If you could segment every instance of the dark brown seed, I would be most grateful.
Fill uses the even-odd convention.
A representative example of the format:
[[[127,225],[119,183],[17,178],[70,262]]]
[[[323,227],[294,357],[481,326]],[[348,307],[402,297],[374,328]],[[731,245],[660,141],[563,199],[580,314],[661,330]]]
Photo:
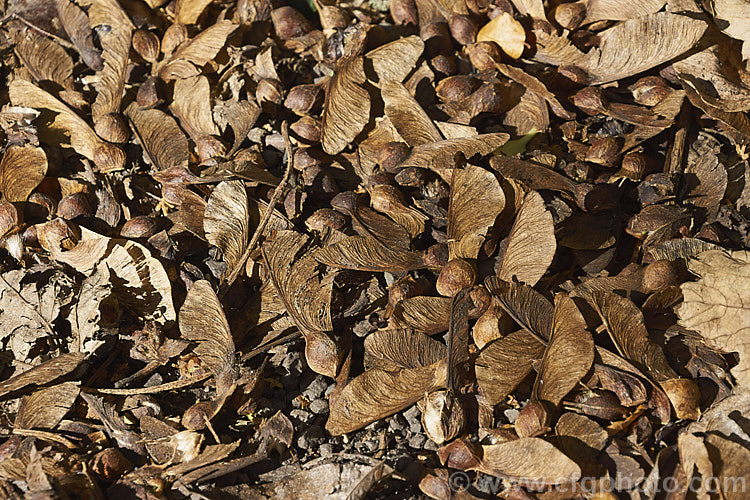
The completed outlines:
[[[450,261],[445,265],[437,279],[436,289],[442,296],[452,297],[462,290],[473,286],[476,280],[476,272],[473,265],[466,260],[457,258]]]
[[[323,91],[319,85],[307,84],[302,85],[298,85],[292,88],[287,95],[284,101],[284,106],[291,111],[301,116],[307,115],[315,112],[319,108],[322,103]]]
[[[311,24],[300,12],[293,8],[288,6],[284,6],[276,9],[271,13],[271,17],[275,32],[278,37],[283,40],[287,40],[307,34],[313,29]]]
[[[376,155],[376,159],[379,165],[388,173],[397,174],[402,169],[398,166],[410,155],[410,149],[406,143],[394,141],[384,144],[378,151]]]
[[[495,69],[496,65],[502,58],[502,52],[498,45],[493,42],[485,41],[465,47],[472,65],[479,71],[491,70]]]
[[[160,47],[160,42],[157,36],[152,32],[142,29],[138,29],[133,33],[132,40],[133,49],[146,61],[152,63],[156,61],[159,55]]]
[[[561,4],[556,8],[554,16],[556,21],[563,27],[570,30],[574,30],[579,27],[586,17],[586,5],[582,2],[575,2],[573,3],[565,3]]]
[[[594,115],[606,112],[607,106],[607,101],[601,89],[594,87],[587,87],[574,94],[572,98],[573,104],[584,112],[590,115]]]
[[[452,15],[449,21],[449,26],[452,37],[461,45],[468,45],[475,42],[478,29],[475,23],[470,17],[461,15]]]
[[[58,204],[57,209],[57,215],[67,220],[72,220],[80,216],[88,217],[93,215],[93,210],[84,193],[78,192],[63,197]]]
[[[130,137],[130,129],[123,119],[119,114],[107,113],[99,118],[94,125],[95,132],[104,140],[115,143],[123,143]]]
[[[658,76],[649,76],[640,79],[633,84],[631,88],[635,102],[648,106],[653,106],[659,103],[674,91],[668,84],[666,80]]]
[[[399,25],[404,25],[411,24],[415,26],[419,24],[418,14],[415,2],[412,0],[391,0],[390,5],[390,11],[394,24]]]
[[[120,235],[125,238],[147,238],[159,231],[160,227],[159,221],[155,217],[147,216],[136,216],[127,221],[120,230]]]

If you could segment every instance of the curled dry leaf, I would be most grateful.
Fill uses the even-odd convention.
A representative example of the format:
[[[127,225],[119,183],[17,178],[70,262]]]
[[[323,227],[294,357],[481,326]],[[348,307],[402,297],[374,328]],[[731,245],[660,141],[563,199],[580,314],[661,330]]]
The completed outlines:
[[[476,259],[483,244],[488,231],[494,224],[496,219],[505,208],[505,195],[496,176],[492,173],[480,167],[470,165],[465,168],[455,170],[452,177],[452,182],[448,212],[448,231],[449,259],[459,258],[468,259]]]
[[[586,71],[588,84],[601,84],[636,75],[682,55],[695,46],[707,28],[705,21],[670,12],[661,12],[622,22],[599,34],[600,45],[586,53],[581,52],[566,38],[536,30],[537,40],[537,51],[534,57],[537,61],[557,66],[575,66]]]
[[[341,60],[337,65],[335,73],[328,82],[324,107],[323,118],[322,146],[324,151],[329,154],[338,154],[360,133],[369,121],[370,115],[370,97],[368,93],[362,86],[366,80],[362,57],[354,57]]]
[[[727,112],[735,112],[748,111],[750,107],[750,89],[730,79],[726,73],[735,70],[726,61],[726,56],[722,57],[721,45],[715,45],[672,64],[679,79],[699,93],[701,99],[712,106],[718,107]]]
[[[509,134],[501,133],[490,133],[459,139],[448,139],[418,146],[414,148],[410,156],[400,166],[405,167],[417,167],[431,169],[449,181],[455,164],[455,155],[461,153],[467,160],[476,155],[488,155],[506,143],[509,138]]]
[[[0,382],[0,396],[17,391],[31,385],[41,385],[45,384],[74,371],[84,359],[86,353],[80,352],[74,352],[61,355],[32,368],[27,371]]]
[[[125,113],[132,122],[138,139],[152,163],[159,170],[165,170],[175,167],[187,167],[189,159],[188,140],[173,118],[162,111],[157,109],[142,109],[134,102],[126,108]]]
[[[545,345],[527,330],[519,330],[487,344],[480,352],[475,364],[476,376],[482,394],[490,405],[494,405],[500,402],[524,380],[532,370],[533,363],[544,355]]]
[[[231,150],[228,152],[228,156],[232,156],[240,147],[249,132],[255,124],[261,113],[260,108],[252,102],[244,100],[240,101],[233,100],[218,105],[214,107],[214,121],[223,129],[227,124],[233,130],[234,140]]]
[[[37,390],[33,394],[22,399],[15,420],[14,429],[53,429],[71,408],[79,393],[79,386],[73,382],[66,382],[57,385]]]
[[[592,301],[620,354],[646,373],[663,388],[673,405],[678,418],[696,419],[699,415],[699,394],[694,382],[686,379],[680,379],[668,363],[661,347],[650,339],[642,313],[631,301],[612,292],[594,291],[592,295]]]
[[[381,93],[385,106],[385,114],[407,144],[411,147],[443,140],[443,137],[433,122],[421,106],[400,82],[391,80],[381,82]]]
[[[488,277],[485,281],[485,286],[498,300],[503,309],[521,326],[530,332],[542,343],[546,343],[550,337],[554,313],[554,307],[544,296],[529,286],[522,283],[508,283],[496,277]]]
[[[553,259],[556,251],[556,241],[552,216],[546,208],[542,197],[536,191],[530,191],[524,198],[522,206],[517,215],[509,234],[503,256],[496,271],[499,279],[506,281],[517,280],[531,286],[535,285],[547,270]]]
[[[364,365],[367,370],[374,369],[381,369],[387,371],[395,371],[402,368],[417,368],[430,365],[444,359],[447,353],[445,345],[425,334],[406,329],[386,330],[377,331],[367,336],[364,343],[365,348]]]
[[[170,109],[180,121],[182,128],[186,131],[198,148],[198,154],[202,159],[206,159],[201,146],[205,136],[219,136],[219,130],[213,120],[210,98],[210,85],[208,79],[202,75],[176,80],[174,85],[173,100]]]
[[[180,332],[184,338],[197,343],[193,351],[199,358],[211,371],[216,379],[217,389],[217,398],[226,397],[234,388],[238,374],[235,364],[235,348],[230,328],[218,299],[209,282],[201,280],[193,284],[188,293],[179,315]]]
[[[225,44],[228,37],[238,26],[228,20],[222,20],[202,31],[192,39],[184,43],[156,70],[161,78],[167,82],[177,78],[187,78],[201,74],[197,68],[201,68],[214,58]]]
[[[387,215],[406,230],[408,234],[411,238],[415,238],[425,230],[425,225],[427,217],[417,210],[409,206],[398,189],[393,186],[387,185],[378,185],[373,187],[369,190],[372,207],[380,212]]]
[[[320,249],[315,253],[315,257],[318,261],[331,267],[376,272],[390,272],[415,270],[427,267],[422,258],[422,253],[407,250],[402,248],[388,248],[373,237],[351,236]]]
[[[238,180],[219,183],[212,192],[205,209],[203,224],[207,241],[221,250],[227,267],[222,277],[229,276],[239,262],[249,239],[249,207],[247,193],[243,182]]]
[[[747,333],[750,328],[750,298],[747,286],[738,285],[746,281],[750,275],[750,253],[743,251],[727,253],[720,250],[709,250],[688,261],[688,267],[691,272],[699,277],[698,281],[685,283],[680,286],[684,298],[683,303],[676,308],[680,325],[698,332],[724,351],[739,353],[739,363],[731,371],[740,386],[750,387],[750,344],[747,340]]]
[[[22,147],[10,145],[6,150],[0,162],[0,192],[3,198],[11,203],[18,202],[25,202],[29,196],[39,185],[45,177],[47,170],[47,158],[44,149],[28,145]]]
[[[417,296],[400,301],[396,306],[390,323],[392,328],[411,328],[417,331],[432,335],[433,334],[445,331],[448,329],[450,321],[450,310],[452,298],[447,297]]]
[[[329,419],[326,424],[326,430],[333,435],[348,433],[363,427],[372,422],[388,416],[415,403],[427,393],[444,386],[446,382],[445,362],[441,361],[430,365],[416,368],[406,368],[395,371],[387,371],[377,368],[366,371],[349,382],[343,389],[336,399],[331,402]]]
[[[506,126],[515,131],[515,134],[521,136],[538,132],[543,132],[547,130],[550,123],[550,119],[547,104],[541,96],[526,89],[521,96],[519,102],[504,115],[503,122]]]
[[[188,25],[196,23],[201,14],[207,6],[211,4],[211,0],[178,0],[175,9],[177,18],[177,22]]]
[[[47,92],[27,81],[16,79],[9,84],[9,93],[11,102],[17,106],[23,106],[49,110],[56,114],[54,120],[48,125],[51,130],[69,137],[70,144],[76,152],[93,161],[97,150],[107,145],[91,128],[84,119],[78,115],[66,105]]]
[[[750,8],[747,3],[740,0],[712,0],[705,5],[712,15],[717,26],[726,34],[731,37],[742,41],[742,57],[743,61],[750,59]]]
[[[525,31],[521,23],[514,19],[511,13],[504,12],[491,20],[478,31],[477,38],[477,42],[481,42],[485,41],[497,43],[504,52],[510,57],[514,59],[520,58],[523,52],[526,35]]]
[[[76,48],[79,52],[84,63],[90,68],[95,71],[102,71],[103,65],[100,53],[94,45],[92,32],[87,14],[76,4],[68,0],[56,0],[57,13],[61,24]]]
[[[581,314],[576,307],[572,299],[567,296],[562,296],[556,302],[552,323],[552,333],[543,357],[533,389],[533,397],[540,400],[549,402],[556,406],[578,383],[588,372],[594,360],[594,342],[591,334],[587,331],[585,322]]]
[[[97,96],[91,107],[96,132],[104,139],[113,142],[125,142],[129,134],[119,115],[127,73],[132,32],[134,27],[128,16],[116,0],[84,0],[84,4],[89,6],[88,12],[91,28],[106,26],[110,31],[100,36],[104,64],[102,70],[97,73]]]

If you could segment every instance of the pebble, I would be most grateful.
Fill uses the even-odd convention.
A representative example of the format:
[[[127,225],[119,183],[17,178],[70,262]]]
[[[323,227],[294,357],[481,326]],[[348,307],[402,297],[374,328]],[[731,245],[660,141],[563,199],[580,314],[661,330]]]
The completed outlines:
[[[421,449],[424,445],[427,439],[424,434],[414,434],[408,441],[408,445],[412,448],[417,449]]]
[[[514,423],[516,420],[519,414],[519,410],[515,409],[506,409],[504,412],[505,417],[508,419],[509,423]]]
[[[298,409],[293,409],[289,414],[290,418],[298,421],[302,423],[308,423],[313,419],[314,415],[310,412],[306,410]]]
[[[329,404],[327,400],[321,399],[315,399],[310,403],[309,408],[312,412],[318,415],[326,413],[329,411]]]
[[[428,438],[423,447],[426,451],[436,451],[439,447],[435,442]]]
[[[320,397],[324,392],[329,385],[322,376],[318,375],[305,389],[303,392],[303,395],[312,401]]]
[[[297,441],[297,446],[304,450],[308,450],[311,448],[318,447],[325,441],[326,437],[323,428],[318,425],[312,425],[300,435]]]
[[[410,432],[414,434],[418,434],[422,432],[422,426],[420,420],[415,420],[417,421],[411,421],[409,424],[409,428]]]
[[[324,458],[332,455],[333,453],[333,447],[330,443],[325,443],[320,445],[318,452],[320,456]]]
[[[367,450],[367,451],[372,452],[371,453],[376,451],[379,449],[379,445],[378,440],[374,439],[370,439],[370,440],[365,441],[365,446]]]
[[[389,429],[394,432],[402,432],[406,427],[406,422],[404,418],[401,414],[397,414],[391,418],[389,424]]]

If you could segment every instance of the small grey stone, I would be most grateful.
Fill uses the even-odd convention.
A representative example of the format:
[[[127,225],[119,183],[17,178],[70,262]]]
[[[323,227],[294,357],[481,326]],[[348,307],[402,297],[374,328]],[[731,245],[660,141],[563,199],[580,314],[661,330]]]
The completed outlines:
[[[335,388],[335,384],[330,384],[326,389],[324,393],[324,397],[327,398],[328,398]]]
[[[389,422],[389,429],[394,432],[402,432],[406,427],[406,422],[403,416],[399,414],[397,414],[391,418]]]
[[[376,451],[379,449],[379,445],[378,440],[374,439],[370,439],[370,440],[365,441],[365,446],[367,450],[371,453]]]
[[[437,451],[438,447],[438,446],[435,442],[430,439],[426,439],[428,440],[424,443],[423,448],[427,451]]]
[[[289,414],[290,418],[298,421],[302,423],[307,423],[311,421],[314,417],[312,413],[306,410],[300,409],[293,409]]]
[[[317,447],[323,443],[326,437],[323,428],[318,425],[314,425],[302,432],[297,441],[297,446],[302,449],[307,450]]]
[[[355,324],[352,330],[355,335],[361,338],[366,336],[376,330],[376,326],[372,325],[370,321],[365,319]]]
[[[368,424],[365,428],[365,429],[370,430],[378,430],[386,427],[387,425],[386,421],[382,419],[380,419]]]
[[[423,431],[421,423],[418,419],[417,421],[413,421],[409,423],[409,429],[411,433],[416,434],[420,433]]]
[[[504,412],[505,417],[508,419],[509,423],[514,423],[516,420],[519,414],[519,410],[513,409],[506,409]]]
[[[303,393],[309,400],[313,400],[320,397],[324,392],[329,385],[322,376],[318,375],[304,390]]]
[[[329,409],[329,405],[327,400],[323,399],[316,399],[310,403],[309,408],[312,412],[318,415],[322,414],[327,413]]]
[[[318,452],[320,456],[324,458],[332,455],[333,453],[333,447],[332,445],[328,443],[323,443],[325,444],[320,445]]]
[[[402,413],[406,419],[410,423],[415,421],[419,421],[419,416],[420,418],[421,413],[416,405],[414,405]]]
[[[408,441],[408,445],[412,448],[417,449],[421,449],[425,443],[427,439],[424,434],[414,434]]]
[[[281,364],[285,369],[291,372],[293,367],[298,369],[294,370],[301,373],[300,352],[296,351],[291,351],[285,357]]]

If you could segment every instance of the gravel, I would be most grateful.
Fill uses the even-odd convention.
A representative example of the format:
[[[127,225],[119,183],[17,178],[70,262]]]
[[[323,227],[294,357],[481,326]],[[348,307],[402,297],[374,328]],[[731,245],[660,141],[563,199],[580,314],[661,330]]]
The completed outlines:
[[[309,408],[314,414],[319,415],[323,414],[328,413],[329,409],[329,404],[327,400],[323,399],[316,399],[310,403]]]

